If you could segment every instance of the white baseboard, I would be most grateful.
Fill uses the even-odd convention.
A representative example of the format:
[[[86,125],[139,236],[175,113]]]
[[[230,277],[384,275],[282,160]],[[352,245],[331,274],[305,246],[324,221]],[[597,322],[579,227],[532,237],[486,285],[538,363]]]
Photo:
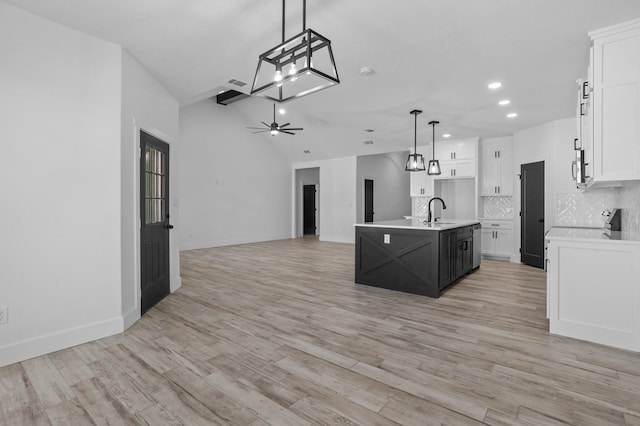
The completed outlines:
[[[0,367],[8,365],[77,345],[116,334],[123,332],[124,317],[115,318],[41,336],[13,343],[0,347]]]
[[[129,312],[124,315],[122,319],[122,330],[126,330],[138,320],[139,320],[141,316],[139,308],[135,308]]]

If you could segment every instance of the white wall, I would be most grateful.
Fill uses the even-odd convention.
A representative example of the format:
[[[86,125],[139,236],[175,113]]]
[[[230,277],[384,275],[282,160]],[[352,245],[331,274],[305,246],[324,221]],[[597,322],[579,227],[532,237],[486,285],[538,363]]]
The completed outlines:
[[[140,128],[170,144],[170,212],[172,225],[179,223],[179,188],[178,184],[179,168],[178,122],[179,104],[129,53],[122,51],[122,114],[121,137],[121,185],[122,221],[121,228],[122,250],[121,254],[122,268],[121,278],[122,282],[122,310],[124,317],[124,327],[127,327],[140,317],[140,230],[139,149],[140,145],[139,136]],[[176,226],[170,233],[170,289],[173,293],[180,286],[179,239],[180,227]]]
[[[277,141],[260,134],[253,134],[244,127],[253,123],[242,110],[252,99],[245,100],[226,106],[216,104],[215,100],[208,99],[180,109],[180,185],[180,246],[182,250],[288,238],[292,238],[292,179],[290,162],[273,146]]]
[[[300,163],[293,164],[293,176],[296,170],[318,167],[320,171],[320,219],[321,227],[319,239],[323,241],[350,243],[355,243],[355,231],[353,226],[356,222],[356,179],[357,157],[343,157],[334,159]],[[295,185],[292,185],[291,193],[296,193]]]
[[[408,153],[407,151],[357,157],[356,206],[356,216],[358,222],[364,222],[364,179],[374,179],[374,221],[398,219],[411,214],[411,199],[409,195],[410,173],[405,171],[405,165]]]
[[[0,366],[120,331],[122,327],[121,314],[120,199],[121,48],[27,13],[0,2],[0,51],[2,55],[0,70],[0,138],[3,152],[0,158],[0,184],[2,236],[0,246],[0,305],[9,307],[8,324],[0,326]]]

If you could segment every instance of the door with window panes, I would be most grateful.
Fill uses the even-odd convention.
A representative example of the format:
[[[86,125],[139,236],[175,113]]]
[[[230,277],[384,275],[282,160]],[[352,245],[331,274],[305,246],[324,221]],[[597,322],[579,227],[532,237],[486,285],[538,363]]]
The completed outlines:
[[[141,313],[145,312],[169,294],[170,288],[169,259],[169,232],[173,227],[169,222],[169,145],[148,133],[141,131],[140,136],[141,156],[140,163],[141,239]]]

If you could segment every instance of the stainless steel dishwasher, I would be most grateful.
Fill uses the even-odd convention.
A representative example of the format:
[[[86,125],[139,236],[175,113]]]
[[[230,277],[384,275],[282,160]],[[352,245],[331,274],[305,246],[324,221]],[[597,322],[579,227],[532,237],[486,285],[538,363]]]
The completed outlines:
[[[481,254],[481,224],[477,224],[473,226],[473,236],[472,269],[479,268],[480,264]]]

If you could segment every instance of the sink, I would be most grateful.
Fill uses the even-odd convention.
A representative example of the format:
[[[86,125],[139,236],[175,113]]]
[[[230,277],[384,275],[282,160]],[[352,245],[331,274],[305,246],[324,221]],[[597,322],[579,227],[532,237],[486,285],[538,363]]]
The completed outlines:
[[[440,221],[436,222],[432,222],[430,223],[425,220],[424,222],[423,220],[423,225],[433,227],[443,225],[451,225],[456,224],[453,222],[444,222]]]

